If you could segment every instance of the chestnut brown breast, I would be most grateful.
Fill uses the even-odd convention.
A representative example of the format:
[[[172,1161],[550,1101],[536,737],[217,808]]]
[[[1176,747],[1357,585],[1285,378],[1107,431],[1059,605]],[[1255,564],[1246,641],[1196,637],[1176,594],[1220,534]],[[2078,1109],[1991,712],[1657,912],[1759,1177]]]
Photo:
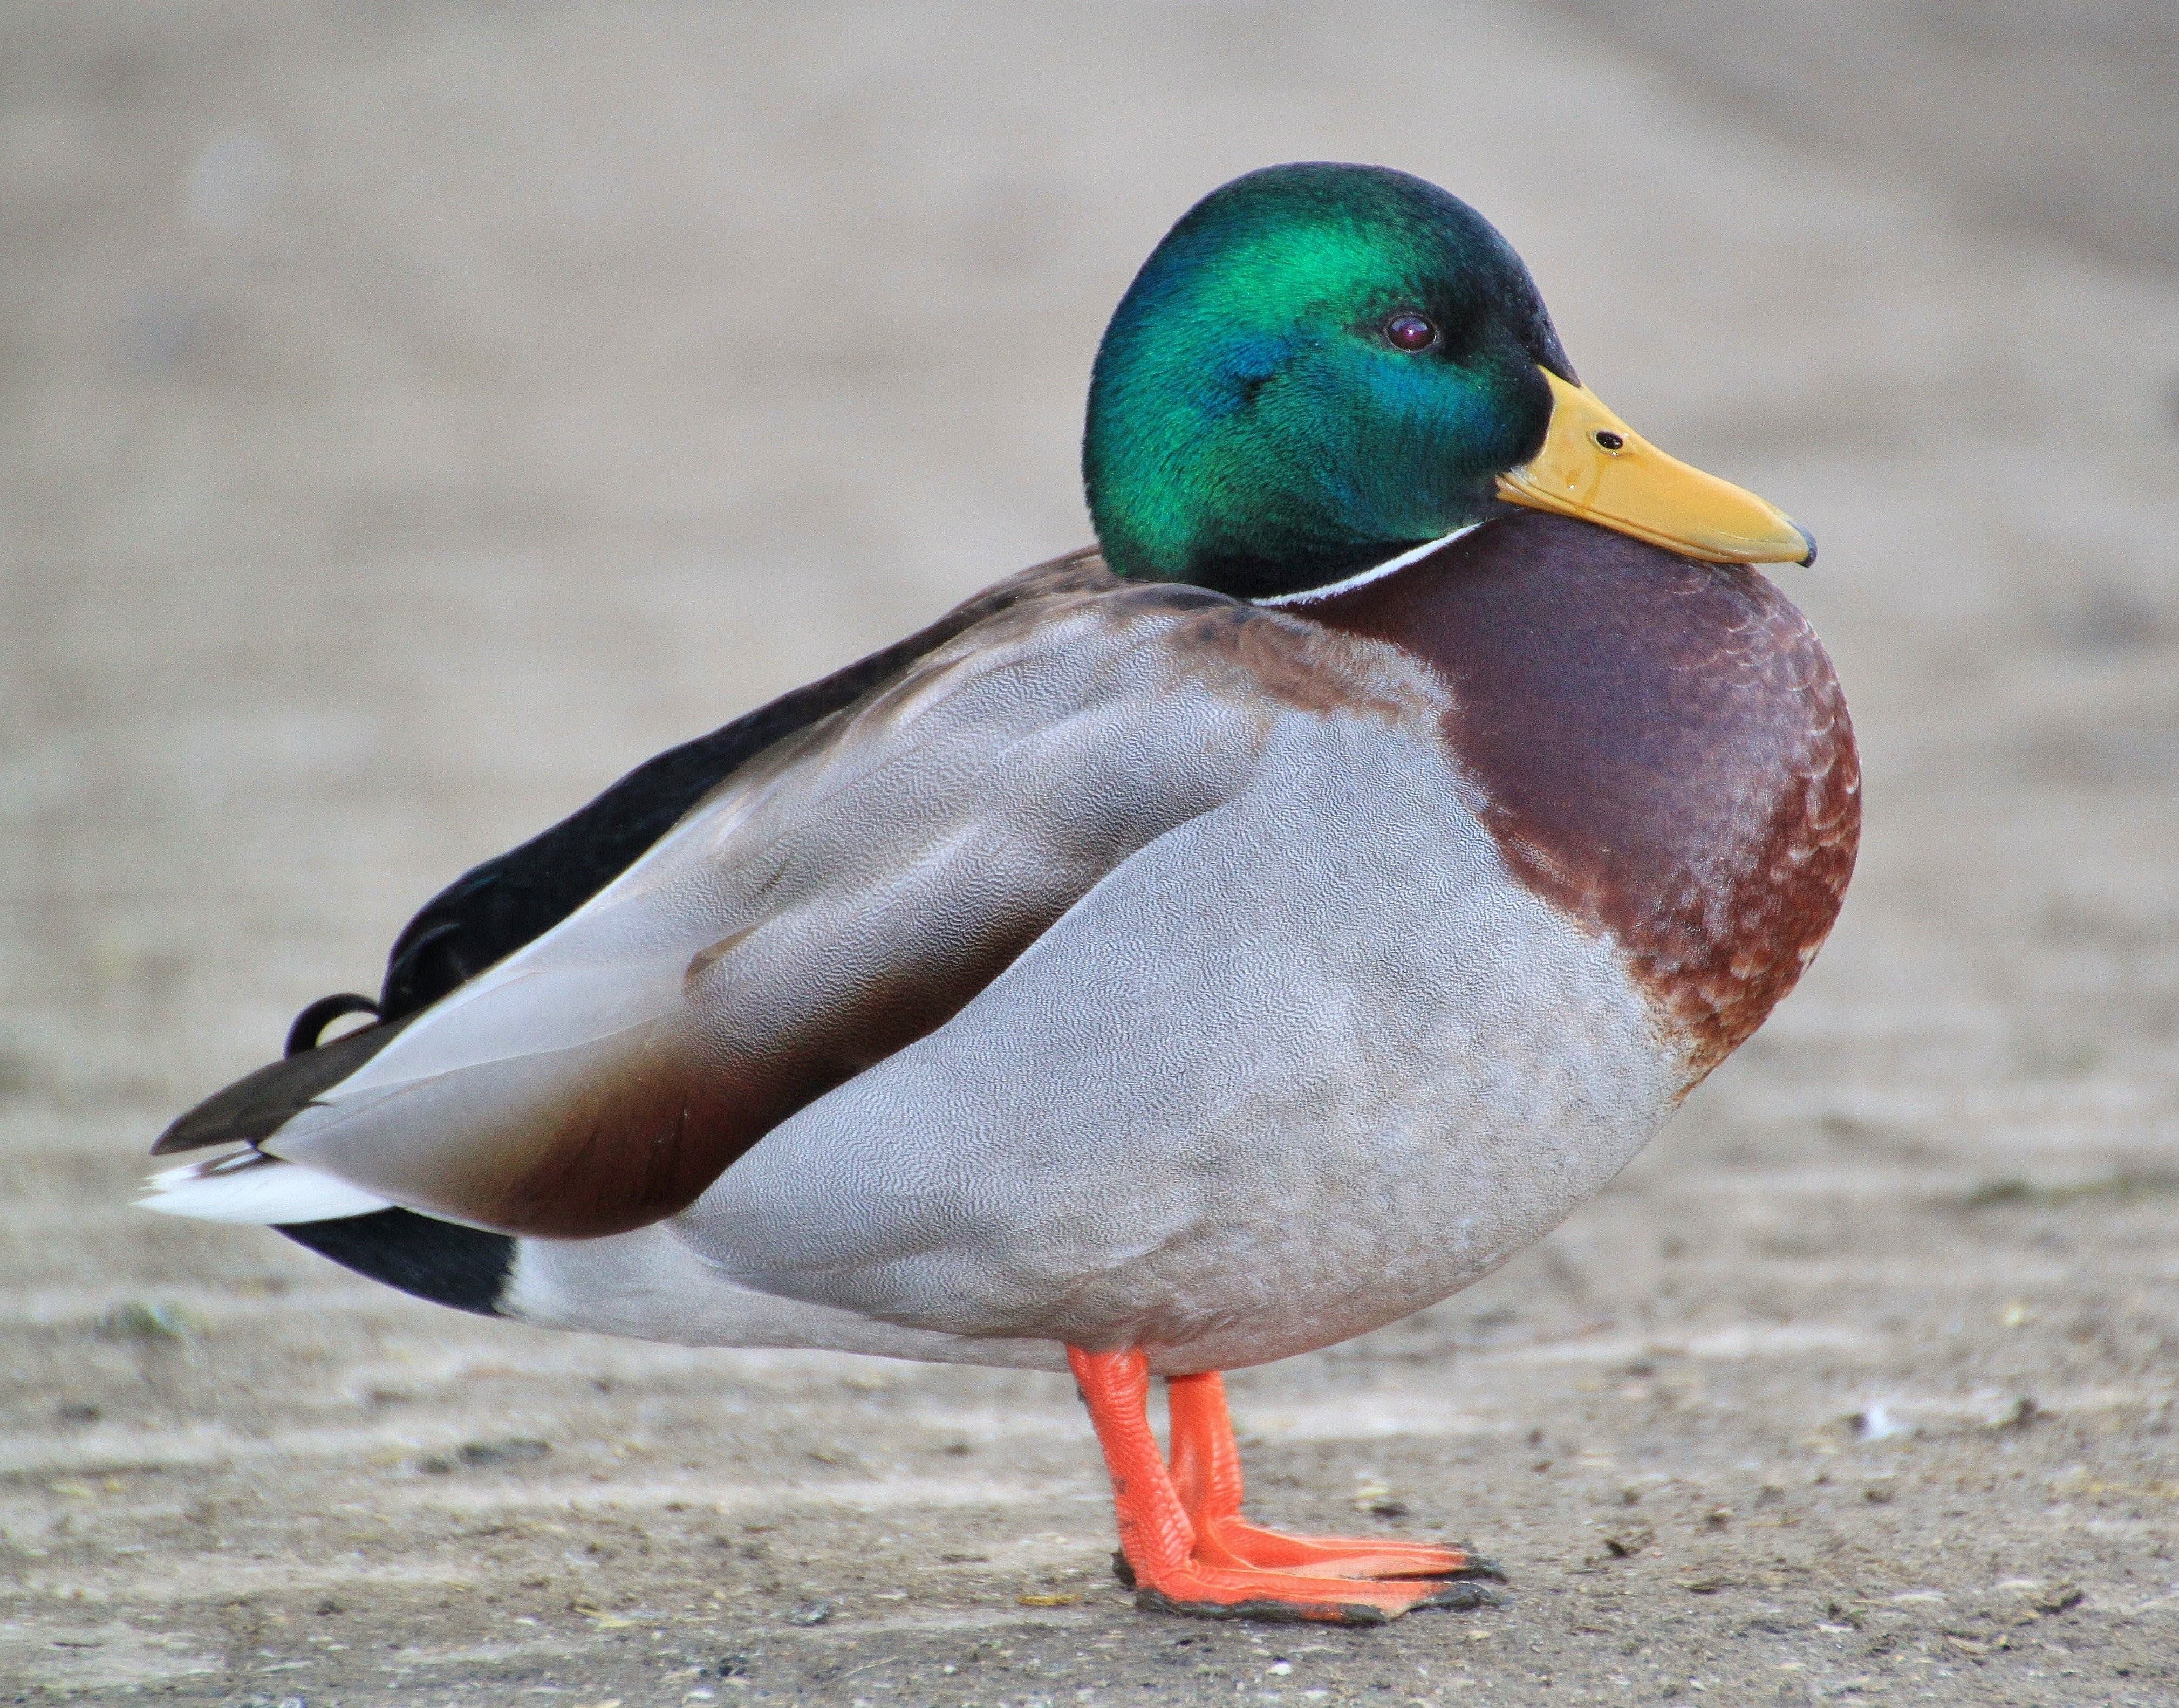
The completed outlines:
[[[1512,868],[1535,892],[1621,943],[1633,971],[1687,1052],[1690,1088],[1754,1030],[1814,956],[1835,921],[1854,862],[1859,829],[1859,763],[1844,700],[1828,656],[1803,618],[1774,585],[1751,568],[1696,563],[1587,524],[1526,511],[1494,522],[1385,579],[1301,608],[1330,627],[1399,645],[1441,674],[1454,696],[1444,739],[1489,796],[1487,821]]]

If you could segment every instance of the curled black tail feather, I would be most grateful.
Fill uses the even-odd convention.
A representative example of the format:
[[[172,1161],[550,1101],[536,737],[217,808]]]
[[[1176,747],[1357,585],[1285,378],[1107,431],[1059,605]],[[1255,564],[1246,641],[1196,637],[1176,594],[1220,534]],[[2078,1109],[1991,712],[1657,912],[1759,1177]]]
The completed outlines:
[[[381,1007],[375,1000],[360,994],[350,992],[327,996],[313,1002],[300,1011],[291,1025],[284,1044],[283,1055],[290,1057],[319,1048],[324,1029],[334,1020],[354,1013],[368,1013],[375,1019],[382,1015]]]

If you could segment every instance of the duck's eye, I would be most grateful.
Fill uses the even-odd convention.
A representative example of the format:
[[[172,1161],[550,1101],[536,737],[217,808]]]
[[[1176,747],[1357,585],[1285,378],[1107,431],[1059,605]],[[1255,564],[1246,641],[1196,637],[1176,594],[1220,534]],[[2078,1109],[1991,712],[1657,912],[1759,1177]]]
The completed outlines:
[[[1620,433],[1608,430],[1599,430],[1593,435],[1594,442],[1605,451],[1616,453],[1624,448],[1624,438]]]
[[[1402,313],[1394,316],[1385,325],[1384,334],[1391,345],[1404,351],[1413,352],[1428,349],[1437,341],[1438,330],[1431,321],[1418,314]]]

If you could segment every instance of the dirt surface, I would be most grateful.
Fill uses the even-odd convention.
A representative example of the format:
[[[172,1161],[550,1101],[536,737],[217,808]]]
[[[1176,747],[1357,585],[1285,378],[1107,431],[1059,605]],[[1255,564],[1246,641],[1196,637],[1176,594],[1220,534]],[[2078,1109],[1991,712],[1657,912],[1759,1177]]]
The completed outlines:
[[[1787,0],[1545,0],[1545,3],[1637,50],[1669,81],[1758,129],[1846,157],[1871,174],[1935,189],[1980,219],[2016,233],[2055,236],[2151,273],[2179,272],[2179,128],[2162,117],[2179,82],[2179,9],[2165,0],[1856,0],[1846,6]]]
[[[2057,220],[1999,218],[1943,151],[1778,128],[1671,41],[1593,34],[1577,8],[15,5],[0,62],[0,1699],[271,1705],[1282,1702],[2169,1703],[2178,1694],[2179,1079],[2179,280]],[[1510,1567],[1512,1606],[1350,1633],[1141,1617],[1107,1576],[1111,1519],[1090,1436],[1064,1381],[816,1355],[687,1351],[488,1324],[376,1289],[264,1232],[154,1219],[127,1207],[151,1136],[181,1106],[267,1057],[303,1001],[362,985],[414,903],[651,753],[890,638],[980,584],[1084,537],[1072,463],[1083,380],[1104,314],[1166,222],[1204,188],[1264,161],[1319,155],[1397,162],[1469,195],[1529,255],[1586,379],[1660,442],[1787,504],[1822,536],[1822,564],[1783,578],[1832,643],[1866,746],[1869,842],[1843,925],[1803,988],[1614,1188],[1491,1282],[1363,1342],[1235,1378],[1257,1510],[1276,1523],[1470,1537]],[[1924,56],[1924,99],[1962,99],[1957,44],[1840,25],[1825,63]],[[2116,29],[2099,123],[2161,124]],[[2028,135],[2019,179],[2059,206],[2071,157]],[[2037,55],[2014,53],[2009,95],[2035,109]]]

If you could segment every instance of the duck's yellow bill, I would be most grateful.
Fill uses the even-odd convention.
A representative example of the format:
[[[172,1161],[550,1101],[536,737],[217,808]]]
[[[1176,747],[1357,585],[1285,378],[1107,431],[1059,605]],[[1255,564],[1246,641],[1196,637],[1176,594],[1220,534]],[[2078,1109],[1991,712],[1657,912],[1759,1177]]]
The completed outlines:
[[[1497,478],[1498,497],[1509,502],[1583,519],[1684,555],[1714,563],[1814,563],[1817,551],[1814,539],[1781,511],[1755,495],[1663,453],[1632,430],[1589,391],[1543,370],[1555,400],[1545,444],[1532,461]]]

